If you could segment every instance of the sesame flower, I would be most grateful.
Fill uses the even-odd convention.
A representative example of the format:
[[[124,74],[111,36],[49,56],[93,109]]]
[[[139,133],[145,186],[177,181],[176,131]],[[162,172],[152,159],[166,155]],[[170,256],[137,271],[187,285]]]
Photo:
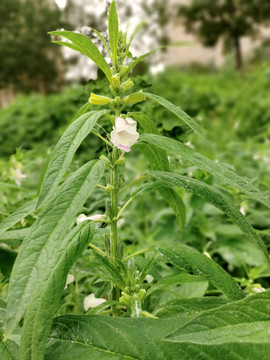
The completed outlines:
[[[93,308],[101,304],[106,301],[105,299],[101,298],[96,298],[94,294],[91,294],[86,297],[85,296],[84,303],[84,307],[85,311],[86,311],[91,308]]]
[[[77,225],[87,220],[96,221],[101,221],[106,219],[106,216],[105,215],[97,214],[87,217],[85,214],[80,214],[77,218],[76,222],[77,224]]]
[[[137,123],[133,119],[129,118],[124,119],[120,117],[116,117],[115,121],[115,125],[111,133],[111,140],[114,146],[126,152],[130,152],[130,147],[135,144],[139,137],[139,133],[136,131]]]

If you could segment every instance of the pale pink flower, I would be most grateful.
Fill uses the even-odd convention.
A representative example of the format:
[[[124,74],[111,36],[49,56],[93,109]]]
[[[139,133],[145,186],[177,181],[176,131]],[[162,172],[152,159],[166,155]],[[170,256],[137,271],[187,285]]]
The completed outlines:
[[[76,222],[77,224],[77,225],[87,220],[96,221],[101,221],[106,219],[106,216],[105,215],[97,214],[87,217],[85,214],[80,214],[77,218]]]
[[[115,125],[110,135],[111,135],[111,140],[114,146],[126,152],[130,152],[130,147],[135,144],[139,137],[139,133],[136,131],[137,125],[136,121],[132,120],[134,119],[128,118],[124,119],[120,117],[116,117],[115,121]]]

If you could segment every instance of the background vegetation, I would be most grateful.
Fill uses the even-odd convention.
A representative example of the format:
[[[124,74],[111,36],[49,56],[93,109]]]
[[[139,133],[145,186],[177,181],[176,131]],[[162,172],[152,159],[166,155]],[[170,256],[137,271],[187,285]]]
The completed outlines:
[[[74,3],[69,1],[65,13],[45,2],[28,1],[26,6],[18,0],[12,2],[5,0],[0,4],[0,15],[6,22],[0,23],[0,49],[6,56],[0,67],[0,88],[13,88],[16,96],[15,102],[0,109],[0,222],[5,219],[19,207],[36,197],[46,166],[53,148],[79,108],[88,101],[90,92],[106,95],[109,91],[107,83],[100,73],[95,81],[80,77],[81,81],[73,83],[64,79],[66,60],[58,48],[51,45],[46,32],[63,25],[70,29],[82,26],[82,20],[78,14],[71,19]],[[269,48],[263,46],[256,51],[251,59],[245,59],[244,69],[237,72],[229,61],[222,69],[195,64],[180,68],[168,68],[154,77],[148,70],[149,64],[145,63],[137,72],[134,81],[138,89],[146,89],[169,100],[180,107],[198,122],[207,134],[208,142],[199,138],[169,112],[155,103],[148,101],[134,106],[131,111],[142,110],[154,121],[162,134],[180,140],[213,160],[220,162],[230,169],[247,178],[266,195],[270,196],[270,83]],[[143,248],[168,247],[174,244],[188,244],[212,258],[232,275],[249,295],[270,288],[270,270],[259,251],[223,213],[195,195],[185,193],[183,200],[187,208],[186,223],[181,230],[174,215],[157,191],[152,190],[138,197],[136,202],[130,204],[125,213],[125,220],[119,228],[120,238],[126,246],[126,256]],[[65,289],[58,315],[85,313],[84,300],[87,295],[94,293],[97,298],[105,298],[109,291],[109,284],[98,261],[88,249],[71,270],[76,279]],[[6,301],[9,276],[25,231],[35,220],[34,216],[29,215],[12,227],[8,239],[0,236],[0,300]],[[161,303],[181,298],[187,299],[210,295],[220,295],[219,291],[204,281],[200,283],[168,286],[167,291],[157,291],[144,302],[144,309],[149,312],[158,311],[161,317],[167,317],[170,313],[158,308]],[[266,245],[270,250],[270,218],[266,207],[248,198],[237,191],[226,188],[232,200],[261,236]],[[90,159],[106,153],[106,148],[98,137],[91,133],[80,147],[65,177]],[[171,156],[169,160],[172,170],[216,186],[224,190],[223,186],[208,173],[182,159]],[[128,155],[126,181],[131,182],[145,172],[147,164],[136,148]],[[86,216],[104,212],[104,194],[97,189],[82,209]],[[177,268],[161,261],[149,273],[149,280],[155,284],[164,277],[178,274]],[[249,25],[236,24],[237,37],[255,32],[257,24],[268,20],[268,7],[264,12],[256,15]],[[169,19],[163,2],[155,1],[159,23],[163,31]],[[227,45],[232,43],[230,24],[221,24],[210,45],[223,36],[227,37]],[[85,16],[88,25],[95,26],[103,16]],[[95,237],[95,245],[103,247],[102,238],[107,228],[99,228],[100,236]],[[166,32],[161,31],[155,41],[167,42]],[[210,23],[205,31],[200,28],[199,35],[203,37],[212,32]],[[148,255],[143,259],[138,256],[136,266],[141,270]],[[22,235],[12,239],[12,230],[20,230]],[[235,49],[237,68],[241,67],[239,61],[239,50]],[[181,9],[181,16],[190,17],[188,10]],[[73,66],[78,59],[71,58],[67,61]],[[148,281],[143,284],[147,289],[151,286]],[[210,10],[209,1],[204,4]],[[147,5],[144,10],[150,16]],[[123,7],[128,15],[129,8]],[[213,9],[213,22],[216,14]],[[186,25],[191,31],[193,26]],[[106,124],[100,123],[106,129]]]

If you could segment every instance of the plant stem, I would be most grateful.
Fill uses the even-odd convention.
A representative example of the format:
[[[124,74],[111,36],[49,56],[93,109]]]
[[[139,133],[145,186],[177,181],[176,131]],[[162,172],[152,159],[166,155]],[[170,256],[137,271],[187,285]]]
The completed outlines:
[[[112,156],[112,160],[113,166],[111,170],[111,184],[112,188],[111,193],[111,232],[110,251],[111,257],[113,264],[114,262],[114,258],[118,257],[117,256],[117,226],[118,204],[118,194],[117,173],[117,167],[114,163],[117,159],[117,150],[115,147],[113,150]]]
[[[118,178],[117,165],[115,165],[115,162],[118,158],[118,152],[117,148],[114,148],[112,154],[112,167],[110,177],[112,189],[111,192],[111,207],[110,222],[111,226],[110,235],[110,250],[111,262],[115,265],[115,260],[118,256],[118,238],[117,227],[118,203]],[[113,287],[111,293],[111,300],[118,301],[120,297],[120,289],[117,287]],[[113,306],[113,316],[120,316],[120,310]]]

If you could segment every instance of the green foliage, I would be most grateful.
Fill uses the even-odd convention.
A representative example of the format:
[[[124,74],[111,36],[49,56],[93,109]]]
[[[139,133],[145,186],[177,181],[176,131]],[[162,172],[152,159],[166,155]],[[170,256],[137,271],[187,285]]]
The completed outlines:
[[[36,360],[44,358],[45,347],[51,328],[53,318],[59,306],[59,304],[66,281],[68,273],[73,264],[86,248],[88,244],[92,239],[94,234],[94,229],[92,224],[82,223],[73,230],[61,243],[60,254],[54,267],[52,272],[50,268],[47,274],[42,274],[44,277],[41,286],[36,286],[32,296],[24,319],[23,330],[20,349],[20,359],[26,359],[31,358]]]
[[[94,43],[86,36],[82,34],[69,31],[53,31],[48,33],[51,35],[63,37],[71,41],[71,43],[60,41],[52,41],[54,43],[66,46],[83,54],[89,57],[104,73],[110,82],[111,76],[111,72],[109,67],[105,60],[99,51]]]
[[[6,331],[9,335],[23,315],[28,306],[28,302],[38,286],[48,275],[57,263],[61,255],[61,251],[57,251],[60,245],[63,245],[63,241],[69,229],[74,222],[74,218],[88,197],[95,187],[102,175],[104,170],[104,163],[92,161],[86,164],[65,181],[57,195],[41,212],[22,246],[10,279],[10,285],[8,306],[6,320]],[[44,270],[44,261],[46,258],[46,273]],[[65,251],[65,245],[62,250]],[[40,255],[44,254],[45,258]],[[43,235],[40,236],[41,231]]]
[[[147,85],[142,79],[136,84],[125,76],[135,66],[136,60],[125,66],[125,58],[130,56],[128,36],[120,31],[115,1],[110,5],[108,22],[110,46],[106,46],[113,64],[107,64],[91,40],[81,34],[69,32],[51,32],[65,37],[73,43],[58,42],[86,55],[96,62],[107,77],[99,86],[106,86],[107,90],[100,95],[92,93],[88,102],[80,101],[80,109],[76,112],[46,163],[38,185],[33,181],[30,188],[38,187],[38,199],[29,188],[22,188],[24,152],[19,150],[10,160],[11,171],[3,173],[0,184],[3,193],[0,210],[3,221],[0,225],[0,241],[5,243],[0,252],[4,259],[0,276],[0,296],[7,301],[7,310],[0,304],[0,317],[5,312],[4,331],[0,322],[0,351],[11,359],[30,360],[55,359],[147,359],[194,359],[202,356],[206,359],[244,359],[264,358],[269,351],[269,321],[266,315],[269,301],[268,281],[269,271],[268,253],[263,231],[257,232],[242,213],[251,206],[261,214],[270,203],[268,193],[237,173],[231,166],[213,160],[213,144],[205,139],[199,123],[178,106],[160,96],[140,90]],[[216,110],[221,102],[218,95],[213,103],[203,96],[204,106],[197,106],[196,113]],[[89,151],[86,139],[91,131],[104,145]],[[82,145],[88,150],[75,162],[76,153]],[[94,106],[106,106],[104,110],[95,111]],[[65,315],[56,318],[50,336],[54,315]],[[169,100],[178,95],[174,88]],[[176,117],[170,124],[167,115]],[[225,213],[236,226],[232,225],[224,215]],[[164,200],[171,206],[164,209]],[[147,98],[154,101],[141,104]],[[135,111],[127,112],[134,104]],[[241,200],[241,212],[237,211]],[[25,184],[31,180],[27,175]],[[174,135],[174,139],[163,135]],[[90,161],[91,157],[100,159]]]
[[[267,250],[264,243],[256,232],[241,213],[231,202],[231,200],[224,195],[213,187],[206,184],[197,180],[191,178],[164,172],[152,172],[151,175],[167,183],[168,185],[179,186],[183,188],[188,192],[192,192],[200,197],[204,199],[209,203],[213,205],[226,213],[231,219],[243,232],[255,245],[257,245],[264,255],[266,262],[268,262],[269,258]]]
[[[194,249],[183,245],[176,249],[170,250],[160,249],[161,253],[167,257],[170,262],[179,267],[184,268],[192,272],[196,275],[203,276],[209,280],[230,299],[234,300],[238,300],[244,297],[243,293],[239,286],[229,274],[223,269],[211,259],[210,259],[205,255],[198,252]]]
[[[212,303],[208,300],[209,311],[206,306],[201,306],[202,313],[197,315],[172,317],[168,319],[119,319],[100,316],[68,316],[57,318],[54,323],[53,331],[48,344],[46,359],[50,360],[59,359],[88,359],[90,354],[93,359],[105,358],[119,360],[128,358],[149,360],[154,358],[158,360],[169,359],[175,360],[182,358],[189,360],[200,358],[203,353],[204,359],[218,359],[249,360],[267,358],[269,349],[269,315],[267,311],[267,304],[269,300],[269,292],[258,294],[236,302],[223,305],[221,300],[219,307],[211,309]],[[239,341],[238,329],[241,333],[241,341]]]
[[[202,131],[198,124],[187,114],[179,107],[176,106],[165,99],[160,97],[159,96],[147,93],[143,94],[148,98],[157,102],[161,105],[163,106],[173,113],[189,126],[193,131],[202,136]]]
[[[0,110],[0,115],[1,119],[0,126],[0,141],[1,145],[0,150],[1,157],[15,154],[16,148],[31,149],[39,144],[46,146],[52,146],[58,139],[58,134],[57,130],[62,127],[66,126],[76,111],[76,107],[81,106],[87,98],[82,89],[67,89],[64,93],[56,95],[50,95],[46,97],[41,95],[21,96],[17,98],[16,102],[8,107]]]
[[[143,146],[137,145],[137,147],[145,156],[149,162],[152,169],[155,170],[161,170],[170,171],[170,166],[167,157],[166,152],[154,146],[142,145]],[[165,200],[170,205],[174,212],[177,218],[180,228],[184,227],[186,214],[185,206],[180,195],[175,191],[166,187],[160,187],[159,191]],[[156,128],[153,122],[145,115],[141,113],[131,113],[130,116],[133,116],[138,122],[146,133],[151,133],[158,134],[159,132]]]
[[[5,219],[0,225],[0,234],[4,234],[3,233],[14,225],[21,220],[25,218],[25,217],[33,212],[35,208],[37,203],[37,199],[35,199],[25,204],[20,208],[16,210],[13,214]]]
[[[119,26],[118,21],[118,17],[117,12],[116,5],[115,1],[113,1],[110,7],[109,11],[108,24],[108,28],[109,36],[110,46],[113,62],[113,64],[117,65],[117,61],[118,35],[119,37],[118,28]]]
[[[69,166],[76,151],[81,143],[84,139],[91,131],[100,117],[106,113],[104,110],[99,112],[89,112],[81,116],[74,121],[67,129],[57,144],[51,156],[46,173],[44,177],[42,185],[39,196],[39,200],[37,206],[40,207],[41,205],[56,189],[63,176],[66,172]]]
[[[224,183],[234,187],[239,190],[245,193],[252,198],[270,207],[270,200],[259,191],[251,184],[246,179],[239,176],[235,173],[226,168],[225,166],[209,159],[198,153],[192,149],[181,142],[170,139],[156,135],[142,135],[140,141],[145,141],[163,150],[177,154],[181,156],[186,160],[191,162],[200,168],[207,171],[211,174],[215,176]]]

